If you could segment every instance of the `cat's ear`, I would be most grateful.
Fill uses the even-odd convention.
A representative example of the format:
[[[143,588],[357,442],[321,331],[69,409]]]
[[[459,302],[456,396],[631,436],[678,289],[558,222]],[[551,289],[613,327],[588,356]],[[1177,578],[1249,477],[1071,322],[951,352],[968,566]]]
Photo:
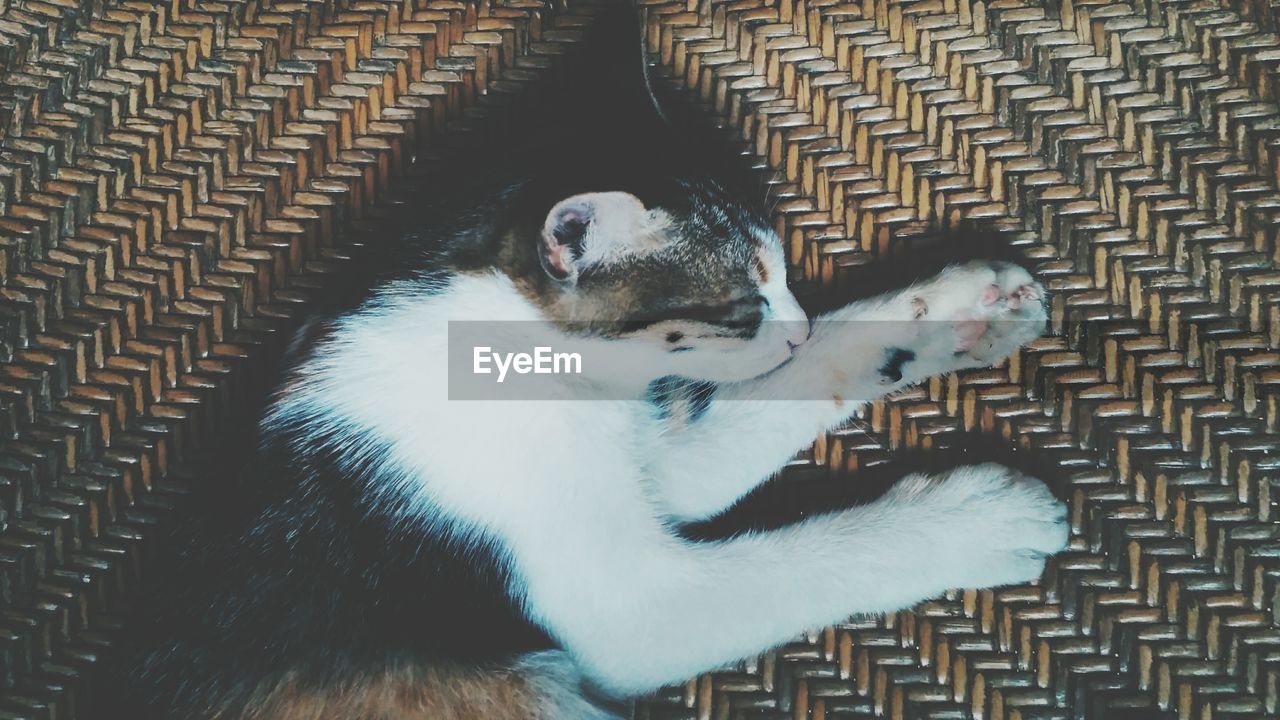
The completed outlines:
[[[542,266],[549,276],[560,281],[568,282],[576,279],[579,268],[591,259],[601,259],[613,255],[630,243],[637,233],[652,223],[652,216],[639,199],[626,192],[600,192],[574,195],[556,204],[547,215],[539,242],[539,253]]]

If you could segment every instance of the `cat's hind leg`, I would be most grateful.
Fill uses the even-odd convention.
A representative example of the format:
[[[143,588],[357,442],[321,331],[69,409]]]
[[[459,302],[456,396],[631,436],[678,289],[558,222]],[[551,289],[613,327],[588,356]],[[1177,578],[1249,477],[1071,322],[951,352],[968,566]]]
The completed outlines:
[[[549,503],[539,509],[539,546],[517,543],[512,546],[531,616],[548,628],[594,681],[610,692],[624,695],[646,692],[776,646],[807,630],[837,622],[856,614],[899,610],[954,587],[980,588],[1031,581],[1039,576],[1048,556],[1065,548],[1069,531],[1065,506],[1039,481],[1000,465],[989,464],[957,468],[937,476],[912,475],[870,504],[810,518],[775,530],[746,533],[721,541],[688,541],[672,535],[661,521],[643,513],[621,512],[622,501],[616,492],[591,501],[592,487],[583,484],[572,495],[576,507]]]

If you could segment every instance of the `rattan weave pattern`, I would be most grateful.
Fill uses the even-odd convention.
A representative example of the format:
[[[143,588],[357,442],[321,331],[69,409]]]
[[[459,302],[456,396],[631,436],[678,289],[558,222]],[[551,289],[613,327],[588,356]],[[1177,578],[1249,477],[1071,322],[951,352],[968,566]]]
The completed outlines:
[[[977,429],[1057,462],[1067,480],[1076,538],[1039,587],[951,595],[908,613],[826,629],[735,670],[702,678],[637,709],[638,718],[970,718],[1275,717],[1280,715],[1280,659],[1273,451],[1280,445],[1280,320],[1277,225],[1280,220],[1280,37],[1272,4],[1256,0],[1018,1],[641,0],[657,68],[696,97],[776,175],[777,221],[798,276],[838,287],[852,267],[906,251],[932,226],[980,220],[1023,250],[1052,292],[1052,332],[1002,369],[953,375],[875,405],[857,428],[821,439],[804,462],[836,473],[876,464],[899,448],[944,447]],[[177,470],[252,381],[253,359],[333,270],[430,166],[412,153],[503,113],[588,21],[590,3],[554,7],[530,0],[225,0],[0,0],[0,534],[0,718],[75,718],[75,683],[110,636],[109,613],[134,586],[151,529],[182,490]]]

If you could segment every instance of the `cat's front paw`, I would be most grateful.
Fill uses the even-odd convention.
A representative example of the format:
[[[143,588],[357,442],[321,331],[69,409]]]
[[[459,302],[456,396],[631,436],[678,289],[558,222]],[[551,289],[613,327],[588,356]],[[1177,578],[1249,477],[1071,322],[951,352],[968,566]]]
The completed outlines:
[[[998,261],[976,261],[949,268],[913,293],[911,300],[922,346],[916,356],[937,365],[939,373],[969,367],[989,366],[1013,354],[1020,348],[1043,334],[1047,317],[1044,302],[1045,290],[1025,269],[1010,263]]]
[[[1043,482],[1001,465],[992,463],[957,468],[940,477],[911,476],[894,485],[885,498],[908,506],[919,515],[918,552],[946,586],[977,589],[1034,581],[1040,577],[1048,557],[1066,548],[1069,537],[1067,507],[1052,494]]]

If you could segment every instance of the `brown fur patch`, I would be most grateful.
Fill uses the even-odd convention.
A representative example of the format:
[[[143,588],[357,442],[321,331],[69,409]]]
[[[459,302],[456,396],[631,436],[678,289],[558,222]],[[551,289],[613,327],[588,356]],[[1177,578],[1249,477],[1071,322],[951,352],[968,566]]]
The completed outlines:
[[[509,670],[484,672],[477,670],[434,667],[412,667],[354,679],[338,686],[320,688],[306,687],[291,675],[272,686],[260,689],[244,715],[236,720],[554,720],[541,717],[533,690],[519,674]],[[212,720],[233,720],[230,715],[219,713]]]

